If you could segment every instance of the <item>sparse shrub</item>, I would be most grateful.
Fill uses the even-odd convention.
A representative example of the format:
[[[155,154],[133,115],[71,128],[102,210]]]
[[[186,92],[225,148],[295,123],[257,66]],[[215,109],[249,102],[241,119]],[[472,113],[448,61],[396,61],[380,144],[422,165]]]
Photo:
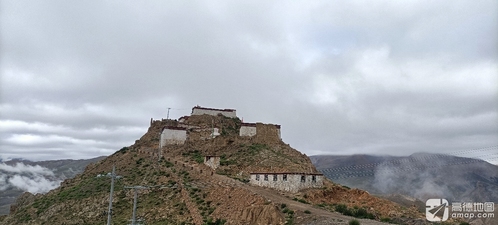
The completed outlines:
[[[202,163],[204,162],[204,158],[201,153],[197,150],[192,150],[194,151],[191,151],[187,152],[181,154],[184,156],[190,156],[191,159],[198,163]]]
[[[174,164],[166,160],[165,159],[164,163],[167,168],[173,167],[174,165]]]
[[[280,209],[283,209],[287,207],[288,206],[284,203],[282,203],[280,207],[282,208]]]
[[[460,225],[471,225],[467,222],[461,222]]]
[[[176,181],[170,180],[168,180],[168,186],[172,186],[176,184]]]
[[[304,213],[306,214],[310,214],[312,213],[308,210],[305,210]]]
[[[302,199],[298,199],[297,201],[305,204],[309,204],[306,200]]]
[[[128,147],[125,147],[121,148],[118,152],[122,153],[122,154],[126,153],[129,149]]]
[[[351,225],[360,225],[360,222],[358,220],[354,219],[352,220],[350,220],[348,224]]]
[[[248,147],[249,153],[252,155],[254,155],[258,153],[263,149],[269,149],[267,148],[269,147],[264,144],[253,144],[249,146]]]
[[[363,218],[374,219],[375,217],[374,218],[373,214],[367,212],[367,210],[363,208],[358,208],[360,209],[355,210],[355,212],[353,213],[355,217],[359,218]]]
[[[287,213],[287,219],[285,224],[287,225],[291,225],[294,224],[294,216],[293,218],[294,214],[294,211],[290,210],[287,209],[289,208],[285,208],[284,211],[287,211],[284,213]]]
[[[335,206],[335,211],[336,211],[343,214],[347,211],[348,211],[348,209],[346,205],[342,204],[339,204]]]
[[[228,160],[226,159],[220,158],[220,165],[223,166],[233,165],[236,164],[236,161],[232,160]]]
[[[214,222],[212,218],[208,218],[206,222],[205,221],[205,225],[222,225],[226,223],[226,220],[218,218],[217,218]]]
[[[372,213],[368,213],[366,209],[362,208],[360,208],[356,206],[352,209],[343,204],[339,204],[335,206],[335,211],[336,211],[344,215],[351,216],[358,218],[364,218],[371,219],[375,219],[375,217]]]

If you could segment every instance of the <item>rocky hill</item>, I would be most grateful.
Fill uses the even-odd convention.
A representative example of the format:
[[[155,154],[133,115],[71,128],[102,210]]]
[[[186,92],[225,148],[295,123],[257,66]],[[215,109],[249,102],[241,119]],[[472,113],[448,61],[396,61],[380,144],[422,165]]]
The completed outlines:
[[[347,224],[355,216],[360,218],[361,224],[383,224],[377,221],[401,221],[411,224],[426,224],[424,216],[414,208],[406,208],[387,200],[372,196],[364,191],[344,187],[326,180],[321,188],[307,188],[294,193],[249,184],[250,174],[254,172],[268,173],[313,174],[318,173],[308,157],[283,142],[274,128],[279,126],[268,124],[249,124],[257,129],[257,134],[250,136],[240,136],[239,132],[243,123],[236,117],[229,117],[221,115],[192,115],[178,120],[166,120],[152,121],[148,131],[132,145],[121,149],[103,160],[88,166],[83,173],[72,179],[65,180],[60,187],[43,195],[26,193],[18,199],[15,209],[12,214],[0,220],[0,224],[103,224],[107,219],[109,193],[111,180],[107,175],[115,165],[117,175],[122,177],[115,182],[112,219],[112,224],[127,224],[131,218],[134,192],[130,186],[142,186],[138,191],[137,216],[149,224]],[[219,156],[219,165],[216,169],[204,164],[205,156]],[[170,129],[171,133],[165,133],[165,129]],[[165,137],[171,137],[164,142]],[[167,142],[177,141],[173,144]]]

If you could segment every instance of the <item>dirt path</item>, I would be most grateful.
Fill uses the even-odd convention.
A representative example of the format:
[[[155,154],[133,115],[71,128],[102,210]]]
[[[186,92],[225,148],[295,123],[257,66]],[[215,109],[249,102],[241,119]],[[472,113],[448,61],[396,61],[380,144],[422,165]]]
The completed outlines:
[[[245,185],[244,188],[267,198],[274,202],[279,203],[283,203],[287,205],[290,209],[294,210],[303,211],[307,210],[311,212],[311,216],[312,215],[320,217],[324,217],[321,219],[329,219],[336,222],[341,221],[341,220],[347,222],[356,218],[347,216],[337,213],[318,208],[311,205],[295,201],[284,196],[273,190],[268,189],[249,185]],[[369,225],[386,224],[384,223],[372,220],[356,219],[365,225]]]
[[[355,219],[359,221],[363,225],[385,225],[388,223],[383,223],[378,221],[365,219],[360,219],[325,210],[311,205],[295,201],[285,196],[281,195],[278,191],[263,187],[253,186],[225,176],[214,173],[211,175],[212,170],[206,166],[202,165],[183,162],[182,163],[178,157],[178,166],[184,167],[186,169],[196,173],[194,176],[209,176],[211,179],[205,179],[204,182],[209,183],[214,186],[226,186],[242,188],[259,195],[275,203],[281,204],[282,203],[286,204],[289,209],[302,212],[306,210],[312,213],[304,217],[303,216],[295,215],[295,224],[307,224],[324,225],[331,224],[346,225],[350,220]],[[202,175],[200,172],[202,170]]]
[[[299,211],[303,212],[306,210],[310,211],[314,218],[311,218],[311,222],[305,219],[302,221],[306,224],[314,224],[318,225],[321,224],[325,225],[328,224],[346,224],[353,219],[357,219],[363,225],[376,225],[387,224],[378,221],[363,219],[359,219],[352,217],[346,216],[338,213],[332,212],[307,204],[295,201],[284,196],[274,190],[266,188],[249,185],[222,175],[214,174],[213,177],[213,181],[216,180],[220,182],[243,188],[264,197],[269,200],[275,203],[282,203],[286,204],[288,208]],[[299,218],[296,217],[296,223],[299,224]]]

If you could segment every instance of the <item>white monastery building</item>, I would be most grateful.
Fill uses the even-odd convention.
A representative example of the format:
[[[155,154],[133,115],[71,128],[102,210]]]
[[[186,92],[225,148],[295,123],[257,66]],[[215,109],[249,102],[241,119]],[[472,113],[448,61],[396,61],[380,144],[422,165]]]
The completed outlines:
[[[280,133],[281,126],[279,125],[274,124],[252,123],[241,123],[241,126],[239,132],[239,136],[244,137],[253,137],[258,135],[263,136],[275,136],[281,139],[281,131]]]
[[[256,173],[250,173],[250,184],[258,186],[273,188],[273,189],[295,193],[302,189],[313,188],[319,188],[323,186],[323,174],[315,173],[294,173],[290,172],[286,173],[274,173],[268,172],[266,173],[260,172]]]
[[[164,127],[161,133],[160,142],[160,146],[161,148],[167,145],[178,144],[184,144],[187,138],[187,132],[186,128],[181,127],[167,126],[165,127]]]
[[[255,136],[257,131],[256,124],[257,123],[242,123],[240,128],[239,135],[242,136],[246,136],[250,137]]]
[[[196,106],[192,108],[192,112],[191,115],[203,115],[205,114],[215,116],[221,114],[224,116],[232,118],[236,118],[236,110],[234,109],[224,109],[206,108],[198,106]]]

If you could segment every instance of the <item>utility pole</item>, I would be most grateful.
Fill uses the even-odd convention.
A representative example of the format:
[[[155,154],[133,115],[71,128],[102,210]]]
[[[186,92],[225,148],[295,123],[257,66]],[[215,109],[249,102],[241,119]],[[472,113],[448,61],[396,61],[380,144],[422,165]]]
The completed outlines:
[[[133,211],[132,216],[131,225],[139,225],[137,224],[136,215],[136,211],[138,195],[138,189],[147,189],[150,187],[138,186],[127,186],[124,188],[130,189],[134,189],[134,198]]]
[[[171,108],[168,108],[167,117],[168,120],[169,118],[169,112]]]
[[[141,225],[136,222],[143,221],[142,219],[138,220],[136,218],[136,212],[138,197],[138,190],[141,189],[160,188],[160,189],[164,188],[168,188],[166,186],[162,185],[158,185],[154,186],[126,186],[123,188],[130,189],[134,189],[134,199],[132,216],[131,223],[132,221],[131,225]],[[177,188],[173,186],[169,188]]]
[[[119,178],[121,177],[117,177],[115,173],[115,167],[113,164],[113,167],[111,175],[111,185],[110,194],[109,203],[108,214],[107,225],[111,225],[112,208],[113,194],[114,184],[114,180],[115,178]]]
[[[159,135],[159,149],[158,156],[159,154],[158,160],[160,160],[162,156],[162,145],[161,141],[162,143],[161,136],[162,132],[160,132]]]

